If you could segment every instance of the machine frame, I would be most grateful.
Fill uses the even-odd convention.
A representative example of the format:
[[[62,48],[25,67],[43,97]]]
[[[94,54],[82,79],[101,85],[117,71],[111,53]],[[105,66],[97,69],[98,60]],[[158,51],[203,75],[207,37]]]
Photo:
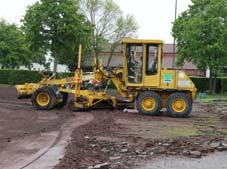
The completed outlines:
[[[135,106],[139,112],[149,115],[155,115],[159,114],[162,108],[167,108],[171,115],[177,117],[183,117],[187,116],[191,113],[192,103],[196,96],[197,90],[194,84],[186,74],[185,71],[162,68],[161,61],[162,63],[162,54],[163,42],[160,40],[131,39],[126,38],[121,40],[122,48],[122,56],[123,61],[122,68],[113,68],[115,69],[106,68],[101,64],[94,63],[93,78],[86,78],[93,82],[94,87],[97,83],[101,83],[107,79],[109,85],[111,80],[118,92],[125,100],[127,102],[135,103]],[[62,108],[67,102],[68,94],[72,94],[74,95],[73,99],[69,102],[69,108],[72,110],[86,110],[94,107],[100,103],[104,102],[109,104],[111,108],[116,108],[118,104],[118,101],[115,96],[110,95],[106,92],[107,86],[105,90],[100,90],[85,88],[81,87],[84,81],[83,74],[84,74],[81,68],[82,50],[82,46],[80,44],[78,58],[78,66],[73,77],[61,79],[45,78],[37,84],[33,84],[17,85],[16,87],[19,95],[32,95],[32,105],[38,109],[51,109],[60,104]],[[155,55],[151,70],[156,69],[156,73],[152,74],[145,73],[149,69],[148,66],[152,63],[147,63],[149,59],[147,59],[153,55]],[[140,69],[138,69],[138,64],[136,60],[138,53],[136,46],[140,48],[142,54],[141,58]],[[154,53],[150,52],[150,46],[154,47]],[[47,94],[38,95],[40,92]],[[135,80],[138,76],[141,80]],[[134,72],[131,76],[129,71]],[[130,45],[134,47],[130,50]],[[131,62],[129,62],[129,57],[131,57]],[[139,74],[136,70],[140,70]]]

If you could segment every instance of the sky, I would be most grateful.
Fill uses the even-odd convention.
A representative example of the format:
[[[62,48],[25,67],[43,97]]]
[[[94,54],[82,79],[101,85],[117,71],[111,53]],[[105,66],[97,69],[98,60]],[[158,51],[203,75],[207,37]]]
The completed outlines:
[[[173,38],[171,34],[172,23],[174,20],[175,4],[175,0],[114,0],[120,7],[125,14],[130,14],[134,16],[139,26],[138,34],[138,38],[151,39],[159,39],[164,40],[165,43],[173,43]],[[20,21],[25,13],[28,5],[32,5],[37,0],[0,0],[0,17],[6,20],[11,23],[15,23],[20,25]],[[187,9],[189,4],[191,4],[191,0],[178,0],[178,6],[177,10],[178,15]]]

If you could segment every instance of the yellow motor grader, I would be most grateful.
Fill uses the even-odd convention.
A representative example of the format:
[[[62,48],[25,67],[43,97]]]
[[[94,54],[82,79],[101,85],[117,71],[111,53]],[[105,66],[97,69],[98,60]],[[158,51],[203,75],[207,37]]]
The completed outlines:
[[[117,108],[119,102],[116,97],[107,93],[107,87],[102,90],[98,87],[102,82],[107,81],[107,85],[112,82],[120,95],[124,98],[125,102],[132,103],[139,112],[146,115],[159,115],[161,108],[166,108],[168,113],[172,116],[177,117],[186,117],[191,113],[192,109],[193,101],[196,97],[197,90],[194,84],[186,74],[185,71],[162,68],[163,42],[160,40],[154,40],[132,39],[125,38],[121,40],[122,48],[122,67],[118,68],[105,68],[102,64],[98,63],[95,64],[92,76],[86,79],[83,78],[83,73],[81,67],[82,47],[79,48],[78,63],[78,67],[75,72],[75,76],[73,77],[62,79],[54,79],[51,77],[45,77],[40,83],[19,85],[16,86],[19,96],[31,95],[32,104],[36,109],[47,110],[57,107],[64,107],[68,101],[68,106],[72,110],[87,110],[95,107],[100,104],[104,106],[108,105],[112,108]],[[73,98],[69,101],[68,100],[69,94],[73,94]],[[89,81],[88,86],[83,84],[88,81]]]

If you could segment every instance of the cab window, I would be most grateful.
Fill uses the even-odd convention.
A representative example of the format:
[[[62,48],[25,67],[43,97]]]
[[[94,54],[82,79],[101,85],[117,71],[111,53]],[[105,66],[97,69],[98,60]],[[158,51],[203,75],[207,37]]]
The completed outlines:
[[[128,82],[131,83],[140,83],[142,82],[142,78],[143,62],[143,45],[141,44],[128,44],[126,48],[127,65],[128,77]]]
[[[146,75],[152,75],[157,74],[158,57],[158,46],[156,45],[147,45],[146,52],[146,67],[145,69]]]

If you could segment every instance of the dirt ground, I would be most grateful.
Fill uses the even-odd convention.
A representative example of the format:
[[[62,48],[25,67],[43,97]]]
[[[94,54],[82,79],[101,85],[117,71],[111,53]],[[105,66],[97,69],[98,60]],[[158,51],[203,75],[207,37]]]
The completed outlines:
[[[177,155],[190,157],[190,150],[192,153],[197,151],[201,152],[201,156],[205,156],[209,153],[214,152],[214,148],[210,145],[222,141],[224,142],[227,131],[226,114],[222,113],[225,110],[218,111],[218,106],[215,104],[202,104],[196,103],[191,117],[182,119],[163,116],[156,117],[139,115],[138,113],[124,113],[121,111],[91,111],[95,118],[91,123],[82,126],[73,132],[73,140],[67,148],[67,153],[56,168],[57,169],[70,169],[76,168],[81,169],[98,164],[102,164],[108,162],[113,169],[128,169],[137,168],[137,165],[142,161],[152,159],[164,154],[168,156],[175,156]]]
[[[80,169],[95,168],[99,164],[104,166],[100,168],[125,169],[139,168],[137,166],[145,161],[156,159],[162,156],[196,158],[218,151],[222,151],[227,150],[226,142],[227,126],[227,103],[221,101],[209,103],[195,103],[191,117],[187,118],[173,118],[166,116],[164,112],[163,115],[154,117],[141,115],[135,112],[130,112],[126,113],[121,110],[94,110],[89,112],[77,113],[68,112],[67,108],[58,110],[46,111],[38,111],[33,109],[29,99],[21,100],[16,100],[16,93],[14,88],[6,87],[0,89],[0,168],[10,168],[7,159],[7,155],[9,148],[12,154],[21,154],[29,156],[40,151],[39,148],[34,149],[34,143],[29,141],[30,149],[23,152],[20,148],[14,149],[11,146],[34,137],[37,139],[45,134],[52,133],[60,131],[65,124],[72,119],[79,120],[79,122],[84,121],[81,125],[77,125],[71,134],[72,139],[67,141],[67,145],[64,154],[58,162],[60,162],[53,168],[58,169]],[[63,136],[55,140],[55,144],[60,141]],[[29,168],[28,164],[22,167],[17,168]]]
[[[8,143],[15,139],[24,137],[33,134],[37,134],[49,131],[54,130],[60,127],[65,121],[68,118],[69,114],[68,112],[63,113],[59,110],[52,111],[37,111],[33,109],[30,100],[31,99],[19,100],[17,98],[16,92],[14,88],[9,87],[7,88],[0,88],[0,125],[1,123],[0,130],[0,148],[2,149],[6,143]]]

